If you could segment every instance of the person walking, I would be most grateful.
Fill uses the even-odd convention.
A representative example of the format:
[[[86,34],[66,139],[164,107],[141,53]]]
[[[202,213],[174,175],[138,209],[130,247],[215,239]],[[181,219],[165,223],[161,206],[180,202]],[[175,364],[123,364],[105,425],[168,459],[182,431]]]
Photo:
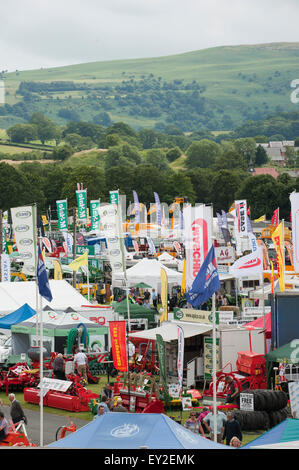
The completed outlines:
[[[204,435],[204,431],[200,422],[201,421],[198,421],[196,414],[196,412],[191,412],[189,417],[190,418],[185,421],[184,427],[188,429],[194,433],[201,433],[202,436],[205,437]]]
[[[214,429],[214,414],[212,411],[206,415],[203,419],[202,423],[206,426],[207,429],[210,434],[210,439],[214,441],[214,434],[216,431],[217,437],[217,442],[220,443],[223,441],[224,427],[225,423],[227,419],[226,415],[217,408],[216,411],[216,429]]]
[[[152,293],[151,297],[152,303],[155,309],[157,309],[157,294],[154,288],[152,289]]]
[[[76,350],[76,353],[74,357],[74,361],[75,365],[77,368],[78,373],[83,376],[84,379],[87,385],[88,382],[87,373],[87,364],[88,362],[87,357],[85,353],[81,351],[80,352],[78,347]]]
[[[57,379],[62,380],[66,380],[65,373],[65,362],[62,354],[60,353],[59,352],[53,362],[53,366],[52,364],[54,376]]]
[[[12,421],[15,424],[21,421],[22,419],[27,425],[27,419],[22,408],[21,404],[16,400],[15,395],[16,394],[10,393],[8,396],[9,400],[11,403],[10,413]]]
[[[234,437],[238,438],[239,441],[242,441],[242,434],[240,424],[238,420],[236,419],[231,411],[230,410],[227,414],[227,420],[224,425],[223,442],[226,441],[226,445],[230,445],[231,441]]]
[[[0,441],[2,441],[7,437],[8,433],[9,425],[7,420],[5,417],[4,413],[1,410],[0,412]]]

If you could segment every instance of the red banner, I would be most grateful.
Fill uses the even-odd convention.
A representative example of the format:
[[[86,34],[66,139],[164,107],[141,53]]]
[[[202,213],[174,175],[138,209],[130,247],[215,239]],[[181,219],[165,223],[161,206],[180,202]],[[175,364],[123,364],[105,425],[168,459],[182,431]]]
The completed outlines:
[[[128,370],[127,356],[126,335],[126,321],[110,321],[109,324],[113,360],[113,364],[116,369],[123,372]]]

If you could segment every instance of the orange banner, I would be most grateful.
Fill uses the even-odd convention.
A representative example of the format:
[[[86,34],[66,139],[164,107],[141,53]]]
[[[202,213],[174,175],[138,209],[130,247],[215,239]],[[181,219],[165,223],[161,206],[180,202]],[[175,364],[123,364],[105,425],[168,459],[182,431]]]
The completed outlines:
[[[277,270],[279,282],[280,290],[282,292],[286,291],[285,290],[285,278],[284,273],[285,269],[284,262],[284,240],[283,227],[282,223],[280,223],[275,230],[272,235],[272,240],[276,250],[277,256]]]
[[[126,333],[126,321],[110,321],[109,325],[111,344],[112,348],[113,364],[116,370],[124,372],[128,370],[127,356]]]

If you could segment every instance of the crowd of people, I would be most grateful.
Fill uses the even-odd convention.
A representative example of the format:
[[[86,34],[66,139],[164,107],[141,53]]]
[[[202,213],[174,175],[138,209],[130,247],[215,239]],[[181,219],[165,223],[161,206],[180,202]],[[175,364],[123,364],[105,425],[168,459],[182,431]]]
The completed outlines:
[[[215,432],[217,442],[220,443],[235,447],[240,447],[242,444],[242,434],[240,424],[231,411],[225,413],[217,409],[216,414],[216,428],[214,428],[214,416],[213,411],[206,407],[205,406],[200,414],[193,410],[189,417],[185,422],[184,426],[194,433],[199,434],[204,438],[208,438],[214,441]]]

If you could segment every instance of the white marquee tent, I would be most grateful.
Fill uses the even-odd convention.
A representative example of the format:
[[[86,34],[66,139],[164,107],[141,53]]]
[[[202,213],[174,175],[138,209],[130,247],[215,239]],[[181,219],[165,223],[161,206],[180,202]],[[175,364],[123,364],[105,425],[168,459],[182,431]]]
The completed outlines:
[[[177,285],[181,285],[182,279],[182,273],[175,270],[169,268],[165,266],[157,260],[152,259],[152,260],[144,258],[135,265],[131,267],[126,270],[126,274],[128,281],[129,286],[131,287],[141,282],[145,283],[156,289],[156,292],[160,293],[161,289],[161,269],[163,268],[166,272],[168,280],[168,284],[169,288]]]
[[[26,303],[32,308],[36,310],[36,281],[25,281],[23,282],[0,282],[0,316],[6,315],[14,311]],[[53,298],[50,303],[43,299],[42,307],[47,306],[54,310],[65,310],[70,307],[75,310],[79,310],[82,305],[93,305],[88,300],[77,291],[74,287],[64,280],[50,280],[49,283]]]

